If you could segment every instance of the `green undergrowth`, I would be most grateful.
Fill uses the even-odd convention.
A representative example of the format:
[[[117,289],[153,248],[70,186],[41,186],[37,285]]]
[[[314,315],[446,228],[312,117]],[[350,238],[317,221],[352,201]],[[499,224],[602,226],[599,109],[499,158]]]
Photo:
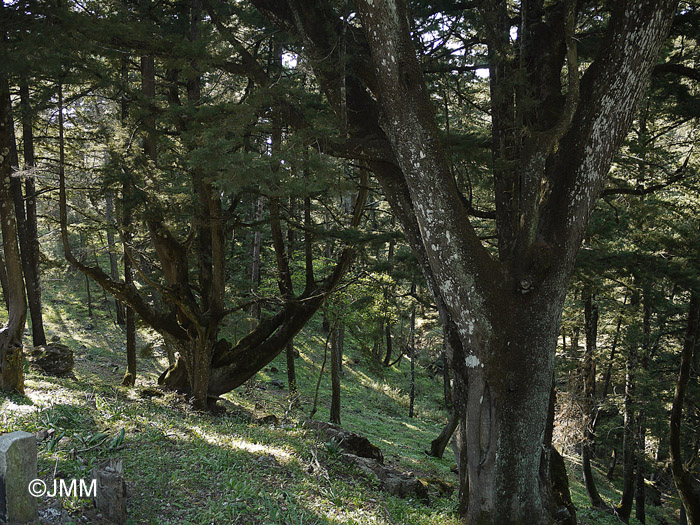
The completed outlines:
[[[138,334],[138,377],[135,389],[118,386],[126,369],[123,333],[114,321],[113,303],[93,290],[93,315],[89,318],[80,280],[74,292],[68,293],[59,281],[50,281],[45,288],[45,320],[48,336],[70,346],[75,354],[75,378],[53,378],[27,367],[25,371],[26,396],[1,396],[0,432],[22,430],[39,434],[39,476],[51,487],[54,479],[89,479],[91,470],[109,458],[121,459],[128,488],[128,514],[130,523],[237,523],[246,524],[381,523],[456,524],[456,499],[432,489],[430,505],[380,492],[378,483],[342,462],[334,444],[303,425],[310,413],[324,355],[325,341],[318,318],[295,340],[300,356],[296,361],[299,401],[291,404],[286,383],[286,366],[283,354],[242,387],[221,399],[218,413],[196,413],[182,395],[155,389],[157,375],[168,363],[157,334],[141,327]],[[422,369],[432,358],[426,354],[420,361],[416,392],[416,417],[408,418],[409,364],[406,360],[386,371],[347,339],[342,382],[342,423],[345,428],[361,433],[382,449],[386,464],[428,480],[436,478],[454,487],[458,481],[450,468],[455,462],[449,449],[444,459],[429,458],[424,452],[446,422],[440,376],[432,377]],[[99,519],[87,498],[43,496],[40,508],[61,505],[77,524]],[[330,397],[330,361],[326,361],[315,419],[328,420]],[[274,425],[256,421],[272,414],[278,419]],[[25,344],[31,343],[27,330]]]
[[[341,397],[343,427],[361,433],[382,449],[386,464],[427,481],[438,480],[454,489],[450,495],[432,488],[430,504],[393,497],[379,490],[378,483],[342,462],[336,445],[303,426],[310,413],[325,351],[320,319],[315,318],[294,342],[300,356],[296,360],[299,401],[291,404],[287,389],[285,355],[280,356],[245,385],[223,397],[218,413],[196,413],[182,395],[155,389],[157,375],[167,366],[167,359],[156,334],[144,328],[139,329],[137,345],[140,349],[136,388],[119,387],[125,368],[123,333],[114,321],[113,302],[93,290],[93,315],[89,318],[83,288],[68,290],[61,279],[45,285],[45,316],[48,333],[75,351],[75,378],[54,378],[26,368],[26,396],[0,396],[0,432],[23,430],[40,434],[38,472],[50,487],[54,479],[89,479],[90,470],[109,458],[122,459],[128,490],[129,523],[177,524],[228,523],[253,524],[457,524],[456,505],[457,475],[450,470],[455,462],[449,446],[443,459],[430,458],[425,452],[448,419],[442,403],[442,375],[430,372],[427,365],[434,359],[424,347],[417,364],[415,418],[408,418],[410,367],[406,358],[392,368],[384,368],[348,336],[344,358]],[[580,525],[618,523],[613,517],[589,509],[576,459],[568,458],[569,478]],[[75,523],[99,521],[89,500],[72,497],[58,498]],[[316,419],[328,421],[330,399],[330,363],[328,359],[321,381]],[[674,523],[676,501],[662,508],[649,507],[647,524]],[[608,501],[619,502],[619,491],[597,471],[600,491]],[[55,506],[60,502],[47,496],[40,500],[40,507]],[[275,415],[276,424],[259,423],[261,417]]]

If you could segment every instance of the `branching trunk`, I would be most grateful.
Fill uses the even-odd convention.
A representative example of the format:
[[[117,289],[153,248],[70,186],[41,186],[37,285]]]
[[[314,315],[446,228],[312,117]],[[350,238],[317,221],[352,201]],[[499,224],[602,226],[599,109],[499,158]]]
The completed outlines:
[[[353,258],[354,250],[353,246],[346,246],[337,258],[337,262],[332,272],[325,280],[286,303],[280,312],[270,318],[262,319],[255,329],[242,339],[233,348],[223,340],[216,343],[212,359],[208,391],[210,399],[230,391],[241,385],[280,354],[286,346],[318,310],[328,295],[338,284],[347,271]],[[358,227],[368,192],[368,173],[362,169],[360,187],[354,206],[351,227]],[[161,376],[159,383],[174,388],[189,389],[188,384],[182,380],[182,363],[178,363]]]
[[[469,458],[468,474],[467,519],[470,523],[546,523],[551,520],[548,471],[540,468],[557,336],[566,288],[582,237],[616,150],[625,137],[656,56],[669,28],[675,0],[616,2],[603,46],[579,83],[574,39],[575,18],[570,9],[538,10],[536,3],[520,10],[524,25],[544,24],[547,30],[510,37],[511,17],[506,2],[488,2],[475,8],[475,13],[483,18],[492,64],[492,102],[499,256],[496,260],[482,244],[470,223],[470,210],[457,188],[435,125],[435,112],[411,38],[411,28],[405,3],[394,0],[359,0],[356,5],[363,28],[346,27],[328,3],[317,0],[252,0],[254,4],[302,41],[320,85],[340,119],[346,106],[349,133],[380,138],[385,151],[368,162],[377,177],[436,298],[441,317],[455,329],[452,364],[467,425],[463,446]],[[344,30],[354,31],[346,52],[356,54],[341,71],[338,43]],[[511,67],[506,61],[519,54],[528,68]],[[568,72],[567,90],[560,84],[565,65]],[[513,41],[522,49],[504,49]],[[370,58],[374,67],[358,67]],[[552,53],[532,52],[546,46]]]

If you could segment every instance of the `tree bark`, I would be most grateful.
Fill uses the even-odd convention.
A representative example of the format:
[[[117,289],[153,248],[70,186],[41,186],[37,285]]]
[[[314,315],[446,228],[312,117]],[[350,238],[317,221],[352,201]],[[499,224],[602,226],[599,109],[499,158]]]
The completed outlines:
[[[646,523],[645,502],[645,471],[644,467],[645,463],[644,458],[645,454],[646,434],[646,421],[644,413],[640,410],[637,416],[637,452],[636,473],[635,496],[635,517],[642,523]]]
[[[524,21],[547,24],[548,32],[522,34],[516,43],[527,51],[528,69],[505,67],[517,50],[498,48],[511,45],[510,18],[506,2],[488,1],[474,12],[482,17],[491,55],[492,105],[499,256],[494,258],[480,241],[470,222],[470,212],[457,188],[436,129],[433,106],[411,38],[405,3],[397,0],[359,0],[357,4],[363,30],[345,26],[329,4],[316,0],[253,0],[254,4],[280,25],[300,37],[324,93],[339,117],[345,104],[350,134],[379,137],[385,148],[369,162],[420,263],[443,318],[455,331],[453,367],[467,424],[464,448],[470,459],[467,520],[472,523],[546,523],[550,521],[548,469],[540,470],[558,328],[567,284],[587,224],[614,155],[625,136],[658,51],[668,31],[676,1],[616,2],[603,46],[579,83],[576,59],[573,14],[561,4],[551,11],[537,11],[539,3],[520,10]],[[348,52],[357,54],[342,71],[336,44],[345,30],[354,32],[347,42]],[[564,63],[568,64],[569,78],[566,104],[560,104]],[[523,85],[526,96],[516,97],[506,89]],[[367,48],[374,68],[359,67],[367,61]],[[554,52],[537,54],[544,46]],[[509,115],[519,114],[519,119],[511,123]]]
[[[429,453],[432,457],[442,458],[446,447],[457,428],[459,424],[460,418],[459,414],[455,411],[452,411],[448,422],[443,429],[438,437],[432,441]]]
[[[636,401],[635,391],[638,362],[638,347],[641,338],[639,332],[635,326],[628,326],[624,405],[623,440],[623,455],[622,459],[623,473],[623,491],[621,500],[616,509],[617,516],[624,522],[628,523],[631,515],[632,507],[634,501],[636,456],[635,451],[637,447],[637,432],[635,415]],[[634,289],[631,301],[631,306],[635,311],[639,305],[639,293]]]
[[[25,179],[25,196],[22,206],[26,214],[24,224],[24,233],[26,247],[23,254],[26,250],[24,269],[29,310],[32,324],[32,340],[34,346],[46,345],[46,338],[43,323],[43,313],[41,291],[41,283],[39,263],[40,251],[38,236],[38,229],[35,176],[33,170],[35,166],[34,141],[32,122],[33,118],[30,104],[28,84],[23,80],[20,85],[20,105],[21,109]]]
[[[260,258],[261,248],[261,232],[257,228],[253,235],[253,239],[251,255],[252,257],[250,277],[251,279],[251,293],[255,298],[260,279],[260,266],[261,262]],[[263,219],[264,199],[261,194],[255,202],[253,206],[253,220],[259,223]],[[251,315],[250,330],[254,330],[260,319],[261,311],[260,306],[258,302],[254,302],[251,306],[250,315]]]
[[[295,367],[295,352],[293,340],[286,345],[285,349],[286,357],[287,373],[288,385],[290,397],[297,395],[297,383]]]
[[[586,335],[586,343],[583,361],[583,393],[584,433],[582,447],[582,468],[584,484],[592,506],[596,508],[605,508],[605,504],[597,490],[591,467],[591,456],[594,449],[595,437],[593,426],[593,422],[596,418],[595,409],[595,378],[596,374],[595,355],[597,344],[598,308],[591,291],[586,289],[584,301],[584,319]]]
[[[697,348],[700,337],[700,293],[693,291],[691,297],[688,310],[686,335],[681,355],[681,363],[672,406],[669,436],[669,443],[671,462],[671,468],[676,486],[683,506],[685,510],[687,522],[691,525],[700,525],[700,483],[684,465],[681,450],[681,426],[683,407],[694,354]]]
[[[409,412],[408,417],[413,419],[414,415],[415,389],[415,358],[416,354],[415,339],[415,330],[416,308],[414,303],[411,314],[409,339],[410,359],[410,381],[409,404]],[[413,284],[411,288],[415,294],[415,284]]]
[[[637,350],[634,344],[628,350],[628,355],[626,367],[626,374],[624,404],[624,413],[623,456],[622,460],[623,470],[623,494],[616,511],[621,520],[627,523],[630,517],[634,495],[636,434],[635,423],[635,381],[637,361]]]
[[[646,523],[645,501],[646,499],[645,478],[646,452],[646,416],[644,407],[641,402],[637,414],[636,431],[637,429],[637,440],[635,502],[635,516],[641,523]],[[649,366],[649,362],[652,356],[651,323],[652,312],[651,305],[651,289],[649,283],[645,280],[643,288],[642,355],[640,361],[641,368],[644,372],[648,372]]]
[[[116,245],[114,231],[112,228],[116,225],[114,211],[114,199],[111,191],[105,195],[105,217],[107,224],[107,243],[110,265],[110,277],[115,281],[119,280],[119,271]],[[122,303],[115,299],[116,320],[118,325],[123,326],[125,322],[124,312],[124,308]]]
[[[390,365],[393,351],[392,330],[392,319],[387,315],[384,320],[386,344],[386,351],[383,364],[386,367]],[[387,258],[387,262],[390,268],[393,262],[394,251],[395,247],[395,241],[392,239],[389,243]],[[385,304],[387,304],[388,298],[388,290],[385,289],[384,294],[384,298]],[[395,226],[395,217],[392,216],[391,224],[392,228]]]
[[[340,413],[341,407],[340,403],[341,393],[339,361],[340,360],[339,347],[339,339],[340,335],[338,329],[338,318],[333,320],[329,337],[331,350],[331,395],[330,418],[330,422],[335,424],[340,425]]]
[[[0,255],[0,289],[2,292],[6,310],[9,311],[9,285],[8,281],[6,268],[5,263],[1,254]]]
[[[12,167],[10,158],[13,123],[10,116],[10,93],[7,77],[0,72],[0,227],[2,235],[7,283],[5,291],[8,308],[8,320],[4,327],[0,328],[0,391],[8,392],[15,391],[24,395],[23,354],[22,338],[26,319],[27,309],[21,258],[17,239],[18,233],[11,186]]]

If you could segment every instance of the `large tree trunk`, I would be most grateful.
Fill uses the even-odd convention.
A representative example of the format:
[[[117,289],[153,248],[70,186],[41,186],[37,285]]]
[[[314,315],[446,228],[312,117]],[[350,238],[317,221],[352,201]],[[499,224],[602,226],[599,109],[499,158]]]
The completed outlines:
[[[469,219],[474,211],[459,192],[436,130],[433,106],[414,47],[405,3],[399,0],[357,0],[363,30],[344,24],[328,3],[317,0],[253,0],[272,20],[299,36],[324,92],[340,119],[346,106],[349,133],[360,140],[372,136],[381,144],[370,152],[362,151],[378,179],[435,296],[442,318],[455,331],[452,363],[459,400],[466,414],[467,428],[463,448],[469,459],[469,482],[462,481],[462,493],[468,493],[467,519],[471,523],[547,523],[551,518],[549,482],[539,475],[556,343],[565,292],[582,237],[616,151],[624,139],[658,51],[668,31],[675,0],[616,2],[603,45],[579,84],[575,46],[573,2],[556,4],[556,9],[543,10],[541,3],[519,3],[524,33],[515,40],[511,37],[512,15],[505,0],[480,3],[474,13],[481,17],[489,45],[498,251],[498,259],[483,246]],[[337,43],[345,30],[354,32],[346,45],[355,58],[340,70]],[[560,84],[565,67],[568,72],[568,90]],[[512,62],[514,55],[529,66],[525,69]],[[374,68],[358,66],[367,62],[367,48]],[[534,32],[530,27],[544,27],[548,30]],[[552,53],[539,53],[545,46]]]
[[[218,341],[213,348],[208,393],[210,399],[230,391],[241,385],[280,354],[289,343],[323,304],[327,296],[338,284],[347,271],[354,256],[354,247],[348,246],[342,250],[332,271],[324,280],[317,284],[307,280],[307,287],[301,295],[287,302],[280,312],[271,317],[262,319],[255,329],[242,339],[233,347],[224,341]],[[359,225],[368,193],[368,173],[364,170],[360,170],[360,186],[355,203],[350,227],[355,227]],[[179,362],[160,376],[159,383],[169,387],[190,390],[189,386],[182,371],[182,363]]]
[[[8,319],[6,325],[0,329],[0,390],[24,393],[23,358],[22,338],[26,319],[27,309],[20,253],[17,238],[18,234],[11,187],[11,161],[10,157],[13,123],[10,117],[10,94],[7,77],[0,73],[0,227],[2,235],[7,281],[5,292],[8,306]]]
[[[681,356],[681,364],[672,406],[669,437],[671,467],[678,492],[686,514],[687,522],[691,525],[700,525],[700,483],[684,465],[681,452],[681,426],[683,406],[694,354],[700,340],[700,293],[694,291],[691,296],[688,312],[686,334]]]

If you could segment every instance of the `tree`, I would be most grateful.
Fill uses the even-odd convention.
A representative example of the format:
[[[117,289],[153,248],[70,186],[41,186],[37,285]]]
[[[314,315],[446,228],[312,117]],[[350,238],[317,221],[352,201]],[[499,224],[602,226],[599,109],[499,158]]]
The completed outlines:
[[[372,148],[361,151],[380,183],[425,274],[450,334],[453,352],[450,362],[462,395],[459,400],[466,415],[466,438],[460,452],[470,457],[467,520],[471,523],[549,522],[551,518],[547,444],[543,442],[549,404],[555,347],[566,289],[584,232],[616,151],[624,139],[654,63],[670,27],[676,2],[619,2],[601,17],[608,22],[595,59],[581,75],[576,50],[576,8],[597,8],[572,2],[514,4],[497,0],[477,4],[470,12],[476,26],[474,34],[485,35],[490,82],[494,195],[498,247],[493,251],[481,242],[472,221],[475,212],[456,184],[435,121],[435,111],[411,34],[413,23],[402,0],[357,2],[362,28],[350,23],[326,3],[273,0],[253,0],[256,6],[303,43],[320,85],[341,121],[346,118],[352,139],[373,138]],[[375,68],[363,67],[369,59]],[[345,49],[349,59],[338,56]],[[569,81],[562,86],[563,72]]]
[[[0,329],[0,390],[24,393],[23,356],[22,338],[27,314],[27,308],[21,260],[17,238],[18,233],[11,188],[12,169],[10,155],[13,123],[10,117],[10,94],[7,76],[3,71],[0,75],[0,224],[3,242],[4,258],[7,280],[4,291],[8,308],[8,323]]]
[[[700,326],[700,294],[695,291],[691,295],[688,311],[686,335],[682,351],[680,370],[676,386],[671,415],[669,440],[670,444],[671,466],[675,482],[690,525],[700,524],[700,483],[692,475],[683,461],[681,451],[681,438],[680,434],[683,406],[694,353],[698,345]]]

